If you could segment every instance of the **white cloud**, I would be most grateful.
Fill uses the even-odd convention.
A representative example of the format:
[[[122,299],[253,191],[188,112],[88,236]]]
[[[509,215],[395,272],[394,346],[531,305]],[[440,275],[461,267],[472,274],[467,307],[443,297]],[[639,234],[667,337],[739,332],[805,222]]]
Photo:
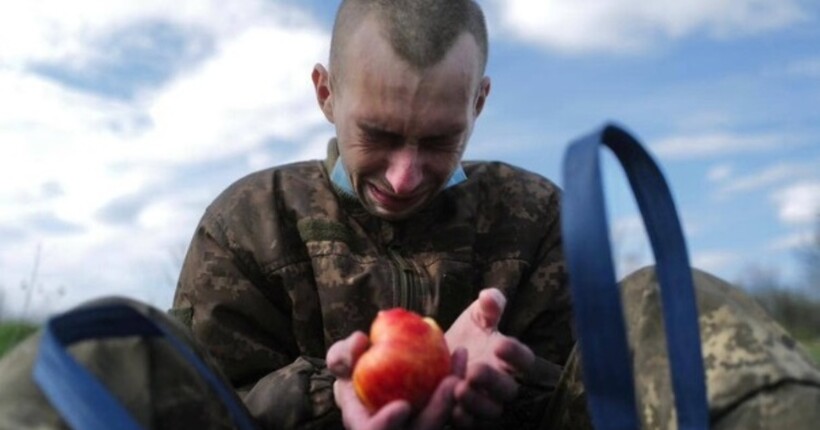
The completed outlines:
[[[611,223],[610,230],[610,237],[614,263],[616,267],[616,276],[619,280],[628,274],[642,267],[652,263],[652,253],[642,219],[637,215],[618,217]]]
[[[74,0],[70,2],[58,0],[41,0],[36,2],[3,2],[0,13],[0,65],[15,66],[33,61],[53,61],[68,62],[77,67],[82,67],[89,62],[97,61],[112,53],[100,50],[99,42],[113,32],[141,22],[152,21],[166,22],[190,29],[200,29],[221,40],[242,32],[247,24],[265,20],[293,25],[304,24],[307,18],[297,10],[281,6],[275,2],[260,0],[237,0],[226,3],[218,0],[182,0],[171,2],[160,0],[131,1],[127,0]]]
[[[820,160],[815,161],[797,162],[782,162],[769,166],[764,169],[741,176],[738,176],[729,181],[726,181],[720,189],[719,193],[724,195],[733,193],[753,191],[785,182],[815,176],[820,172]]]
[[[658,140],[656,144],[651,145],[652,150],[661,157],[668,159],[687,159],[708,158],[721,155],[740,153],[768,151],[782,148],[795,144],[794,139],[786,136],[772,134],[754,135],[743,135],[721,132],[675,136]]]
[[[651,245],[642,219],[638,214],[616,217],[610,226],[610,240],[612,245],[613,259],[616,266],[616,274],[619,279],[642,267],[653,264],[653,258]],[[685,241],[701,232],[702,228],[698,223],[683,215],[678,215],[682,223]]]
[[[815,58],[809,58],[800,60],[787,65],[786,68],[786,74],[791,76],[815,78],[820,77],[820,57]]]
[[[815,237],[815,232],[808,228],[807,230],[793,233],[788,235],[777,238],[773,241],[769,247],[770,250],[775,252],[796,250],[803,249],[814,243]]]
[[[688,112],[682,112],[677,118],[673,120],[673,125],[680,130],[716,130],[734,127],[741,122],[735,113],[728,112],[724,110],[716,109],[705,106],[699,106],[696,110]]]
[[[57,204],[64,215],[71,216],[93,208],[88,200],[74,200],[64,206],[61,202],[73,197],[104,198],[140,185],[143,180],[131,172],[110,172],[111,164],[121,160],[122,150],[121,138],[111,130],[110,124],[120,121],[127,122],[137,113],[134,108],[120,103],[93,97],[67,89],[37,77],[9,71],[0,71],[0,91],[5,95],[0,102],[0,138],[3,142],[3,155],[0,159],[0,167],[13,181],[4,181],[0,190],[0,219],[8,217],[8,212],[33,211],[43,210],[45,204]],[[59,183],[64,195],[55,199],[36,199],[42,184]]]
[[[777,206],[780,220],[789,224],[802,224],[815,222],[820,214],[820,181],[807,181],[791,185],[773,194],[771,198]]]
[[[733,167],[729,164],[721,164],[712,167],[707,173],[707,179],[711,182],[721,182],[731,177],[733,171]]]
[[[329,140],[336,135],[330,131],[325,132],[319,132],[313,136],[304,140],[305,144],[298,148],[294,148],[291,152],[280,154],[273,153],[269,150],[262,148],[253,151],[248,154],[247,161],[247,165],[250,170],[258,170],[275,165],[279,165],[293,162],[301,160],[324,158],[327,150]]]
[[[551,49],[568,52],[631,52],[643,50],[662,40],[677,39],[701,33],[720,38],[741,36],[784,27],[804,19],[804,14],[796,0],[661,0],[649,1],[627,0],[491,0],[490,4],[498,10],[500,30],[502,34]]]
[[[229,41],[199,68],[186,76],[182,76],[160,91],[147,108],[153,128],[140,139],[144,144],[135,146],[134,158],[179,162],[205,161],[244,152],[260,145],[265,138],[291,139],[325,122],[312,95],[310,76],[313,65],[326,57],[327,35],[312,29],[298,29],[258,26],[247,29],[244,33]]]
[[[692,258],[692,266],[711,273],[724,273],[733,266],[741,262],[742,258],[736,252],[726,251],[704,251],[700,252],[696,252]]]
[[[57,310],[91,297],[108,294],[125,294],[165,307],[169,305],[179,261],[178,250],[186,245],[205,206],[231,181],[252,170],[301,158],[322,158],[329,133],[313,97],[309,74],[314,63],[327,60],[328,33],[298,10],[262,0],[164,2],[157,0],[138,2],[81,0],[73,2],[49,1],[0,5],[0,146],[0,169],[9,180],[0,181],[0,234],[10,235],[0,245],[0,287],[4,302],[0,314],[25,310],[31,315]],[[177,70],[163,81],[125,101],[87,92],[32,72],[28,65],[44,61],[91,72],[102,63],[120,60],[110,56],[111,35],[127,26],[136,26],[150,19],[177,25],[184,38],[207,34],[213,45],[204,57]],[[32,274],[37,247],[42,247],[36,290],[27,300],[27,292],[17,287]],[[101,219],[99,214],[125,200],[117,210],[125,221],[114,224]],[[60,233],[43,228],[49,221],[73,227]],[[180,177],[181,173],[199,170],[198,177]]]

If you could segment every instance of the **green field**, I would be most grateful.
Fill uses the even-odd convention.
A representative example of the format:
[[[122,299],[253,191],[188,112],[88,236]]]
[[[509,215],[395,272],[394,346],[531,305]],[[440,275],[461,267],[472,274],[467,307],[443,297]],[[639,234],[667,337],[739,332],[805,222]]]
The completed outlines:
[[[0,324],[0,358],[15,345],[37,330],[37,326],[26,323],[20,323],[9,322]]]
[[[820,338],[809,341],[804,341],[803,344],[805,348],[814,359],[816,364],[820,365]]]

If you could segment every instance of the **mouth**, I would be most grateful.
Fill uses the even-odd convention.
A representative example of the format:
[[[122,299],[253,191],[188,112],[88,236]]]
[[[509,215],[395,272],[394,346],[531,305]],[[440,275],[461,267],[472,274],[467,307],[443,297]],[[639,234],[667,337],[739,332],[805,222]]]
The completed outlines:
[[[378,203],[379,206],[390,212],[400,212],[413,206],[419,201],[423,193],[416,192],[411,195],[402,196],[398,196],[380,189],[376,186],[372,184],[368,184],[368,189],[373,200]]]

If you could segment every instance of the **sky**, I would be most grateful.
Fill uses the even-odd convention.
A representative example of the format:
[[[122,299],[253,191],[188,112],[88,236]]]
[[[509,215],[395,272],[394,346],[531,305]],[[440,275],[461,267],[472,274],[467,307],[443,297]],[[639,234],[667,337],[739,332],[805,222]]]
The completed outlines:
[[[331,26],[338,1],[254,0],[141,0],[43,0],[1,3],[0,12],[0,318],[40,318],[92,298],[112,295],[129,296],[165,309],[170,306],[179,267],[195,227],[206,206],[229,184],[252,171],[299,160],[322,158],[333,131],[317,107],[309,75],[315,63],[326,64]],[[492,90],[464,158],[506,161],[541,174],[561,185],[561,160],[568,143],[610,121],[623,125],[644,143],[662,167],[676,200],[694,265],[736,282],[755,270],[769,271],[797,289],[802,272],[796,254],[811,240],[820,210],[820,2],[805,0],[483,0],[492,43],[487,73],[492,78]],[[621,169],[608,157],[604,167],[611,232],[621,275],[653,260]]]

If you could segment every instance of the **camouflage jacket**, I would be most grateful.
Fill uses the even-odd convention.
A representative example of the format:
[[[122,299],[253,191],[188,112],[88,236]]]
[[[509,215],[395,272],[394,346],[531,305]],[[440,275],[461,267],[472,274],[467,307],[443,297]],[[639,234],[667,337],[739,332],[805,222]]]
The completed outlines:
[[[484,287],[498,287],[508,297],[508,306],[499,330],[526,343],[539,357],[532,375],[527,375],[517,400],[506,408],[504,428],[538,421],[572,347],[570,300],[563,259],[559,223],[559,190],[545,178],[502,163],[464,162],[468,180],[442,191],[426,208],[403,222],[389,222],[368,214],[357,201],[338,191],[328,178],[328,168],[335,160],[331,154],[325,162],[313,161],[292,164],[254,173],[234,183],[208,207],[195,233],[182,269],[172,312],[190,325],[196,337],[207,347],[260,423],[269,428],[341,428],[340,415],[332,397],[332,379],[323,362],[328,346],[357,330],[367,331],[378,310],[401,306],[435,318],[445,330]]]

